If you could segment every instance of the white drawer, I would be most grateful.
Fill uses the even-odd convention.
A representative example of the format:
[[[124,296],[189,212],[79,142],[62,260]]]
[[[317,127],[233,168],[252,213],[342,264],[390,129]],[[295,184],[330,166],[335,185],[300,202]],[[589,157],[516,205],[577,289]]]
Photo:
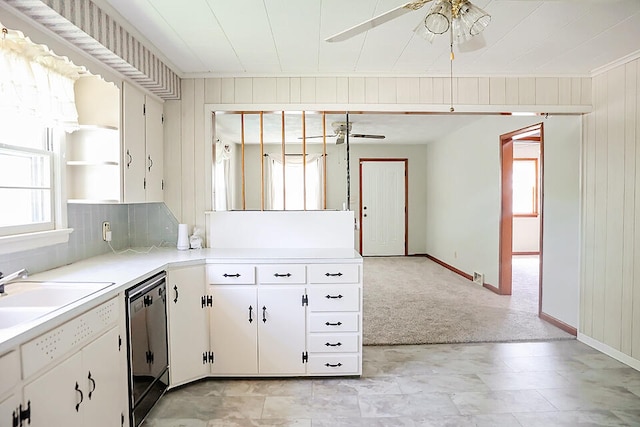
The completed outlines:
[[[341,354],[331,355],[325,355],[309,354],[308,373],[313,374],[323,374],[332,375],[339,374],[343,375],[350,374],[359,374],[359,354],[349,354],[345,355]]]
[[[257,267],[258,277],[258,282],[266,284],[306,284],[306,266],[303,264],[295,264],[279,265],[273,264],[275,265],[260,265]]]
[[[313,264],[309,266],[309,277],[311,283],[359,283],[359,264]]]
[[[0,381],[0,397],[8,391],[14,388],[16,384],[20,381],[20,372],[21,374],[19,351],[11,351],[1,356],[0,357],[0,371],[2,374],[2,381]]]
[[[309,352],[318,353],[331,353],[354,352],[359,352],[359,334],[310,334],[309,339]]]
[[[207,284],[255,284],[255,265],[238,264],[211,264],[207,266]]]
[[[309,309],[313,311],[360,311],[360,288],[356,285],[342,285],[340,286],[308,286]]]
[[[359,313],[312,313],[310,316],[310,332],[359,332]]]

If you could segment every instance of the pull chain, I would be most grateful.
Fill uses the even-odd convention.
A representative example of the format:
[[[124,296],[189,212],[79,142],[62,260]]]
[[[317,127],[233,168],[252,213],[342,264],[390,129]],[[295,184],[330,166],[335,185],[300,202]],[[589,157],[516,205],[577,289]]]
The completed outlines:
[[[450,112],[454,112],[453,99],[453,63],[454,59],[453,42],[453,32],[450,28]]]

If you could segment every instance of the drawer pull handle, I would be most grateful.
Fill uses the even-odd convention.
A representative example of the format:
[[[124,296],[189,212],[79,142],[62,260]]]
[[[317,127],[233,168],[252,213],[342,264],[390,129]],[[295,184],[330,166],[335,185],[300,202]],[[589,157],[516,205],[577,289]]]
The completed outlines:
[[[175,297],[173,301],[175,302],[173,303],[177,303],[179,295],[177,285],[174,285]]]
[[[263,319],[262,318],[264,324],[267,320],[266,315],[266,306],[263,306],[262,311],[263,311],[262,315]]]
[[[283,277],[291,277],[291,273],[282,274],[276,273],[275,272],[274,277],[278,278]]]
[[[343,365],[340,363],[334,364],[326,363],[325,366],[328,367],[334,368],[336,367],[340,367]]]
[[[340,326],[343,324],[340,322],[335,323],[327,322],[326,322],[325,325],[328,326]]]
[[[325,298],[330,299],[340,299],[344,297],[340,294],[336,296],[330,295],[329,294],[325,296]]]
[[[338,277],[342,276],[342,273],[341,272],[335,273],[328,273],[328,271],[325,275],[325,276],[330,277]]]
[[[338,347],[342,345],[341,342],[338,342],[334,344],[327,342],[325,345],[328,347]]]
[[[240,276],[240,274],[239,273],[233,274],[229,274],[225,273],[224,275],[223,273],[223,277],[228,278],[239,278]]]
[[[253,319],[252,318],[252,310],[253,310],[252,306],[249,306],[249,323],[252,323]]]

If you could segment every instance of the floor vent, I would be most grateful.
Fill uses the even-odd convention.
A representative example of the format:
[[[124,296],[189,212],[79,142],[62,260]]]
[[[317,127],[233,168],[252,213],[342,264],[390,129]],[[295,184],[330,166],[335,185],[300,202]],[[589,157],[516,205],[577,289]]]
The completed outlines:
[[[477,272],[473,272],[473,282],[482,286],[483,284],[484,286],[484,275],[481,273]]]

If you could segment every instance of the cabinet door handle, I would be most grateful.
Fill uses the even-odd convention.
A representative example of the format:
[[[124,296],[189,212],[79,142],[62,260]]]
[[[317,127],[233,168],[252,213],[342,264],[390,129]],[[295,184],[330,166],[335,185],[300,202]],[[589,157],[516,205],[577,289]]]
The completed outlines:
[[[92,395],[96,388],[96,383],[92,376],[91,372],[89,370],[88,375],[88,379],[91,383],[91,388],[88,394],[89,401],[90,400],[92,399]]]
[[[338,343],[333,344],[329,342],[328,341],[325,345],[325,346],[330,347],[338,347],[342,345],[341,342],[336,342]]]
[[[340,326],[343,324],[340,322],[333,323],[329,322],[326,322],[325,325],[328,326]]]
[[[129,169],[132,162],[132,157],[129,150],[126,151],[127,159],[127,165],[126,163],[127,169]]]
[[[263,306],[262,310],[263,312],[263,323],[266,323],[267,319],[266,318],[266,306]]]
[[[253,310],[252,306],[249,306],[249,323],[252,323],[253,319],[252,318],[252,310]]]
[[[340,299],[344,297],[340,294],[336,296],[332,295],[330,295],[329,294],[325,296],[325,298],[330,299]]]
[[[335,273],[331,273],[327,272],[325,275],[325,276],[330,277],[338,277],[342,276],[342,273],[341,272]]]
[[[153,165],[153,162],[151,157],[152,156],[148,155],[148,160],[149,164],[148,169],[150,172]]]
[[[174,303],[177,303],[179,294],[178,291],[177,285],[174,285],[174,290],[175,294]]]
[[[76,404],[75,408],[77,413],[79,410],[79,408],[84,399],[83,394],[79,387],[78,383],[76,381],[75,388],[76,392],[78,392],[80,396],[80,401]]]

